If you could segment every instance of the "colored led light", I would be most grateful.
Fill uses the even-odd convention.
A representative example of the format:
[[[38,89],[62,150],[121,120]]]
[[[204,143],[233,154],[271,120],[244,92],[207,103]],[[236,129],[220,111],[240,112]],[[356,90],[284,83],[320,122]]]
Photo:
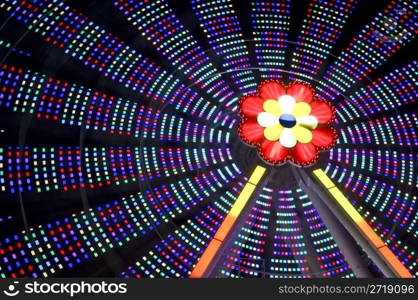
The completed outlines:
[[[242,210],[245,206],[253,193],[258,183],[265,171],[265,167],[257,166],[250,177],[250,181],[246,184],[224,220],[214,236],[214,240],[219,241],[210,244],[203,254],[190,275],[191,278],[198,278],[203,276],[215,256],[221,245],[230,231],[234,225]]]
[[[383,256],[383,257],[388,264],[396,273],[399,277],[406,278],[411,278],[412,276],[410,273],[382,240],[375,232],[358,212],[350,202],[338,188],[334,186],[329,187],[331,180],[322,169],[317,169],[312,172],[326,187],[329,192],[338,203],[345,212],[351,219],[356,225],[367,239]]]

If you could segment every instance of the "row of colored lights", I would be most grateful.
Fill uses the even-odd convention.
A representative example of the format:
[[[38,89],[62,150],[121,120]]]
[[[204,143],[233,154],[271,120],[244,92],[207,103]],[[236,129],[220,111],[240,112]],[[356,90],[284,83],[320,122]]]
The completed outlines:
[[[416,86],[416,76],[418,73],[418,62],[414,61],[402,68],[397,69],[382,78],[380,78],[365,87],[360,89],[341,102],[336,103],[338,119],[338,121],[344,123],[351,122],[356,119],[363,118],[366,116],[370,117],[374,114],[389,111],[415,102],[418,97],[418,90]]]
[[[312,244],[319,259],[322,276],[338,276],[340,277],[353,276],[351,271],[336,244],[331,238],[330,232],[326,229],[313,205],[299,187],[297,190],[285,190],[279,191],[279,195],[277,207],[277,231],[280,237],[277,244],[282,246],[274,252],[278,257],[276,258],[279,263],[283,258],[279,257],[282,253],[290,258],[298,259],[299,263],[294,263],[296,270],[299,265],[302,265],[305,272],[310,277],[309,273],[313,271],[308,265],[306,259],[303,265],[299,262],[304,258],[307,253],[306,242],[312,239]],[[304,237],[301,221],[296,210],[296,201],[301,202],[300,205],[305,213],[306,221],[310,229],[309,237]],[[288,242],[291,246],[285,246]],[[306,277],[306,275],[301,276]]]
[[[215,0],[209,1],[195,0],[191,0],[191,6],[197,18],[202,29],[208,40],[209,44],[218,57],[222,58],[222,65],[225,71],[230,72],[232,79],[240,91],[244,94],[254,93],[257,85],[253,71],[248,68],[252,67],[248,48],[244,40],[240,23],[231,0]]]
[[[343,212],[342,218],[348,218],[353,226],[352,229],[361,234],[363,238],[367,241],[369,250],[365,249],[366,252],[371,255],[371,251],[379,255],[380,262],[375,262],[379,267],[384,266],[391,269],[389,270],[382,270],[387,277],[412,278],[414,277],[405,265],[405,260],[401,261],[399,255],[396,255],[393,250],[389,248],[388,242],[386,242],[374,231],[380,229],[378,224],[376,229],[372,227],[355,208],[347,196],[337,187],[333,181],[321,168],[317,168],[311,173],[315,177],[315,181],[322,186],[324,192],[329,196],[330,204],[337,205],[338,209]],[[372,268],[374,268],[372,263]]]
[[[314,79],[340,35],[348,18],[353,11],[356,3],[356,0],[339,0],[335,1],[323,0],[313,0],[308,4],[307,15],[302,24],[302,29],[296,40],[297,44],[292,56],[290,67],[290,80],[294,80],[297,76],[302,76],[302,79]]]
[[[54,274],[60,270],[64,271],[90,259],[99,257],[113,248],[125,245],[131,241],[147,234],[157,226],[169,222],[171,218],[175,218],[181,216],[194,207],[213,196],[213,194],[232,182],[241,172],[234,163],[216,170],[183,179],[171,184],[152,189],[152,193],[159,195],[154,199],[150,190],[111,203],[96,207],[47,224],[36,227],[4,239],[0,240],[0,277],[47,277]],[[155,204],[151,205],[150,197]],[[196,224],[196,230],[201,230]]]
[[[375,69],[386,61],[410,41],[415,36],[418,25],[417,21],[418,17],[415,12],[418,7],[418,1],[414,0],[409,1],[399,0],[392,0],[388,6],[375,17],[371,23],[367,24],[348,46],[338,57],[335,61],[327,70],[318,88],[318,92],[324,99],[333,100],[340,95],[345,93],[351,86],[362,80]],[[390,26],[387,25],[390,20],[396,21]],[[387,38],[394,37],[394,40],[388,42]]]
[[[181,148],[131,147],[81,147],[69,147],[43,148],[14,147],[0,148],[0,190],[13,193],[28,191],[41,192],[45,191],[78,189],[83,187],[94,188],[114,184],[121,184],[149,180],[156,178],[164,178],[224,163],[232,159],[230,149]]]
[[[10,51],[15,52],[19,54],[27,57],[31,57],[32,55],[30,53],[20,49],[13,46],[12,43],[8,42],[4,40],[0,40],[0,48],[4,48]]]
[[[339,143],[344,144],[367,145],[367,144],[371,145],[390,146],[388,145],[409,146],[418,145],[418,138],[416,130],[416,126],[418,119],[415,113],[406,113],[391,117],[383,117],[350,125],[340,129],[339,136]]]
[[[48,42],[59,48],[63,48],[64,52],[78,60],[86,66],[95,70],[129,89],[140,93],[143,98],[170,104],[181,112],[192,114],[192,109],[197,114],[204,109],[212,114],[205,114],[205,118],[210,119],[215,123],[223,122],[224,126],[228,122],[236,122],[234,118],[226,116],[220,117],[225,114],[213,104],[202,98],[191,88],[184,85],[170,73],[149,59],[144,57],[137,51],[129,47],[122,41],[88,19],[83,15],[67,6],[62,0],[47,0],[23,3],[12,0],[8,0],[0,4],[0,8],[5,10],[18,20],[26,24],[28,28],[41,35]]]
[[[124,277],[148,277],[152,278],[161,277],[188,277],[196,262],[208,245],[213,236],[221,224],[222,221],[239,194],[244,184],[238,180],[232,187],[229,192],[222,195],[209,205],[204,208],[200,213],[188,220],[178,228],[175,232],[153,246],[151,250],[133,265],[129,266],[121,275]]]
[[[312,271],[308,265],[306,239],[311,240],[321,266],[322,276],[327,277],[333,276],[344,277],[350,277],[354,276],[337,245],[306,194],[299,188],[295,190],[282,190],[276,191],[266,186],[257,199],[255,205],[249,214],[244,226],[235,239],[233,247],[227,255],[219,275],[227,277],[262,277],[267,276],[272,278],[287,277],[310,277]],[[268,244],[268,235],[274,234],[272,253],[268,254],[269,248]],[[309,227],[309,232],[303,232],[300,218],[303,218]],[[304,215],[300,216],[296,209],[296,200],[303,207]],[[274,219],[276,223],[272,226]]]
[[[280,1],[270,2],[264,1],[251,3],[251,19],[254,42],[254,50],[262,78],[270,79],[271,78],[282,78],[284,74],[280,71],[285,67],[285,55],[288,44],[287,43],[288,34],[290,29],[290,0],[278,0]]]
[[[377,213],[381,214],[384,219],[390,218],[392,222],[389,224],[395,224],[399,223],[399,226],[405,229],[409,233],[415,236],[418,235],[417,222],[418,216],[414,211],[417,197],[409,192],[399,190],[394,186],[384,181],[377,179],[373,179],[369,176],[367,176],[355,171],[350,171],[341,166],[330,163],[327,166],[327,170],[332,168],[333,171],[328,175],[332,178],[336,178],[339,183],[346,189],[360,198],[355,200],[359,208],[362,203],[369,204],[367,208],[361,207],[361,209],[376,209]]]
[[[337,147],[330,150],[329,157],[330,161],[343,165],[350,166],[359,170],[361,170],[370,175],[380,175],[391,179],[395,182],[418,188],[418,183],[416,179],[418,176],[418,171],[416,167],[418,163],[418,154],[409,153],[407,147],[404,152],[392,150],[388,150],[357,148],[343,148]]]
[[[234,233],[234,228],[241,227],[237,222],[242,214],[245,207],[252,205],[250,201],[259,183],[263,179],[266,169],[266,168],[260,165],[257,165],[252,172],[236,200],[231,207],[222,223],[212,238],[210,242],[194,267],[189,277],[192,278],[199,278],[211,276],[210,272],[210,267],[216,264],[216,257],[222,254],[222,247],[226,247],[228,241]]]
[[[403,265],[407,267],[412,274],[418,275],[418,256],[413,249],[414,247],[406,236],[410,236],[414,240],[418,234],[418,216],[416,212],[416,207],[417,197],[411,193],[399,190],[397,187],[378,179],[374,179],[370,177],[353,170],[349,170],[333,163],[328,163],[326,167],[326,173],[340,186],[344,188],[346,196],[350,199],[350,194],[354,195],[352,202],[354,206],[372,227],[376,232],[389,246],[392,251],[399,259]],[[394,225],[397,228],[393,230]]]
[[[96,130],[108,132],[114,134],[132,136],[136,138],[150,138],[162,141],[191,142],[200,143],[227,142],[228,134],[221,130],[216,130],[201,124],[189,121],[171,114],[163,113],[159,110],[146,107],[135,102],[90,90],[82,87],[27,71],[25,72],[12,66],[3,65],[0,71],[0,105],[9,108],[15,112],[34,114],[38,118],[56,121],[64,125],[78,126],[90,130]],[[205,114],[204,110],[199,114],[200,118]]]
[[[262,277],[266,267],[266,262],[264,256],[266,245],[266,238],[268,233],[271,214],[272,199],[268,192],[272,191],[264,187],[262,192],[255,202],[240,232],[235,237],[231,236],[234,240],[232,247],[226,254],[220,274],[223,277],[239,278],[246,277]]]
[[[297,188],[296,193],[302,202],[303,212],[310,231],[310,236],[319,259],[321,269],[324,273],[320,274],[325,277],[354,277],[354,274],[345,259],[343,253],[339,250],[337,245],[330,232],[321,219],[320,215],[307,195],[299,188]]]
[[[152,42],[156,49],[160,52],[172,63],[174,67],[179,68],[187,77],[198,85],[212,97],[222,103],[234,97],[234,93],[230,86],[224,81],[215,66],[210,62],[210,58],[198,44],[196,40],[175,15],[165,0],[154,1],[126,0],[118,0],[113,3],[141,33],[145,37]]]

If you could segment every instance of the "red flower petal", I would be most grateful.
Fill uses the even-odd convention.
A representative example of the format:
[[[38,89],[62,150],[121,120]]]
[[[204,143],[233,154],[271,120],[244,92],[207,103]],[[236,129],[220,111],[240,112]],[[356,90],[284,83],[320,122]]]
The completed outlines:
[[[242,101],[241,106],[241,111],[246,117],[251,118],[256,118],[258,114],[264,111],[263,108],[263,104],[265,100],[261,99],[260,97],[250,96],[249,96]]]
[[[240,130],[240,134],[243,140],[247,142],[248,143],[254,143],[261,142],[264,138],[264,128],[257,123],[256,121],[249,120],[241,124]]]
[[[264,159],[272,163],[277,164],[284,162],[286,159],[288,152],[287,148],[283,147],[280,143],[281,142],[274,142],[266,140],[264,140],[261,145],[260,148],[261,153]]]
[[[276,82],[267,82],[262,85],[260,89],[260,94],[261,96],[264,100],[273,99],[277,100],[280,96],[285,94],[286,92],[285,87],[280,84]]]
[[[307,165],[312,163],[316,160],[317,156],[317,151],[312,143],[297,143],[297,145],[292,149],[291,153],[291,157],[292,161],[298,164],[303,165]]]
[[[311,89],[306,86],[302,84],[298,83],[294,84],[288,88],[287,93],[288,94],[292,96],[296,99],[296,102],[305,102],[309,103],[312,101],[313,97],[313,93]]]
[[[313,130],[312,129],[313,138],[311,142],[316,146],[322,149],[322,150],[327,149],[328,149],[334,144],[336,137],[334,131],[330,129],[332,128],[324,127],[326,128],[320,128]]]
[[[322,124],[327,123],[331,121],[333,117],[333,113],[331,108],[329,104],[325,102],[317,101],[315,101],[311,103],[311,115],[312,115],[318,119],[318,123]]]

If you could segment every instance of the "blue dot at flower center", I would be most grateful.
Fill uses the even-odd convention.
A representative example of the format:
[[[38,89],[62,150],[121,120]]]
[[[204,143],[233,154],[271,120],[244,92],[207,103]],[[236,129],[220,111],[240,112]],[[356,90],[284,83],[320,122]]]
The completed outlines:
[[[296,125],[296,118],[291,114],[283,114],[279,117],[279,121],[282,126],[287,128],[291,128]]]

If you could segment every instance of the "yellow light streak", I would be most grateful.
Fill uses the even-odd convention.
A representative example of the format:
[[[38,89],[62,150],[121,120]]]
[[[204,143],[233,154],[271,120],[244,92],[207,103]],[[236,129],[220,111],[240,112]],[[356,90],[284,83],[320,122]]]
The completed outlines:
[[[219,250],[223,242],[234,225],[239,216],[251,197],[253,193],[264,174],[266,169],[258,165],[254,170],[248,181],[233,205],[215,235],[213,240],[208,245],[189,277],[192,278],[202,278]]]
[[[313,173],[334,199],[360,230],[365,238],[368,240],[371,245],[375,247],[385,261],[395,272],[400,278],[411,278],[413,277],[404,265],[399,260],[396,256],[376,233],[345,196],[335,185],[331,179],[322,169],[315,169]]]

